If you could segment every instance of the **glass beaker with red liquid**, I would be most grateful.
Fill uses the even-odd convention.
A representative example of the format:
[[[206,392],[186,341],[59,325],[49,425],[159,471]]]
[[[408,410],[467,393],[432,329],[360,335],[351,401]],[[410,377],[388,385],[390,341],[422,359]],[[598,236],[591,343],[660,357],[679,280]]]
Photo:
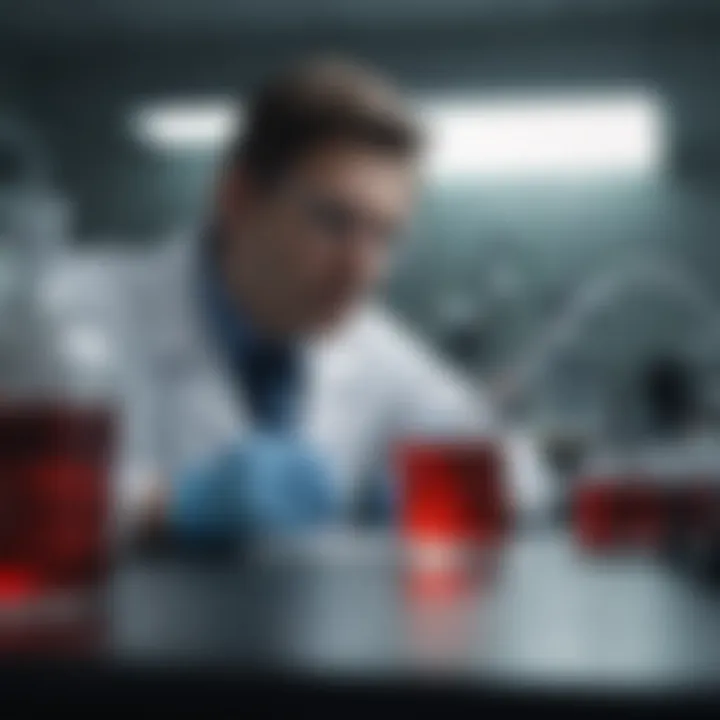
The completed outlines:
[[[587,474],[579,480],[573,492],[572,517],[575,538],[580,546],[590,551],[603,551],[627,549],[644,549],[657,550],[661,545],[669,529],[669,507],[666,487],[659,479],[633,470],[616,468],[614,472],[606,474]]]
[[[438,541],[453,544],[497,546],[508,531],[510,519],[510,508],[505,476],[504,458],[499,444],[491,439],[434,440],[422,439],[407,439],[396,447],[396,464],[401,490],[401,508],[400,521],[403,537],[412,542]]]
[[[0,588],[0,605],[17,604],[55,591],[87,588],[100,581],[106,568],[108,556],[108,505],[114,434],[113,414],[105,406],[46,400],[0,401]]]

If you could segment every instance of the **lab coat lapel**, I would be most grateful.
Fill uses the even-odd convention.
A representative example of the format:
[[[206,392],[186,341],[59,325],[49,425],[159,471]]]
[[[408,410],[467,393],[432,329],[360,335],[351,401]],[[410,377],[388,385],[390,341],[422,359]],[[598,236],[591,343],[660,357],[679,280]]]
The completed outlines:
[[[159,317],[174,317],[174,322],[159,323],[157,342],[165,369],[161,378],[163,404],[162,414],[174,427],[167,427],[167,455],[176,463],[184,464],[198,456],[235,441],[253,429],[249,409],[209,331],[198,300],[196,243],[183,240],[164,262],[168,281],[160,300],[166,304]],[[361,359],[354,341],[356,322],[350,321],[332,335],[305,344],[306,378],[299,421],[298,433],[321,451],[334,467],[342,485],[352,484],[360,465],[367,461],[364,451],[365,428],[359,422],[369,416],[366,406],[361,407],[367,387],[363,389]]]
[[[246,403],[207,328],[200,306],[197,273],[197,242],[187,239],[173,243],[164,259],[167,282],[161,296],[167,304],[160,317],[172,317],[173,321],[159,324],[156,342],[161,371],[158,381],[162,387],[163,416],[176,426],[168,429],[168,454],[181,463],[200,453],[209,452],[248,431],[250,425]]]
[[[361,359],[353,342],[355,323],[351,321],[331,336],[308,345],[307,353],[309,370],[307,396],[301,429],[302,434],[330,462],[338,480],[340,494],[346,500],[352,500],[353,486],[367,463],[367,434],[362,422],[373,414],[363,396]]]

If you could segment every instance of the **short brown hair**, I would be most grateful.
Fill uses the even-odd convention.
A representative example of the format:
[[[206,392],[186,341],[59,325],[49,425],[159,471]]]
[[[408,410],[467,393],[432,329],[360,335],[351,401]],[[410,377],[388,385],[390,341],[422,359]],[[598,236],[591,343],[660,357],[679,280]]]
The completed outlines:
[[[241,162],[255,180],[271,182],[279,177],[292,163],[321,144],[335,140],[350,140],[399,157],[411,158],[418,153],[421,143],[419,127],[402,97],[385,79],[354,63],[336,59],[312,60],[272,79],[258,89],[249,103],[245,130],[237,140],[233,154],[235,160]]]

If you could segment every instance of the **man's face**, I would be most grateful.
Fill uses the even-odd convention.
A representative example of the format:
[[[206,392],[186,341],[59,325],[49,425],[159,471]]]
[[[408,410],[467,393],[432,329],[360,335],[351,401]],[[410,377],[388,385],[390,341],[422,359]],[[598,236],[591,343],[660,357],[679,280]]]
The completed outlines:
[[[342,319],[381,279],[386,272],[394,242],[409,214],[414,182],[413,162],[347,142],[324,145],[297,162],[276,186],[264,191],[245,190],[236,212],[230,212],[232,249],[228,257],[230,274],[271,324],[284,332],[311,333],[328,329]]]

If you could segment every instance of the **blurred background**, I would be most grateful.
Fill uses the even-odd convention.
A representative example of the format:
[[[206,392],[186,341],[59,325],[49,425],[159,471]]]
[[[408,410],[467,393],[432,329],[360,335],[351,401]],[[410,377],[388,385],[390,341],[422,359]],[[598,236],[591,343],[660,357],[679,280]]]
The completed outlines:
[[[719,52],[720,8],[710,0],[509,0],[412,0],[232,2],[228,0],[57,2],[5,0],[1,5],[0,164],[6,235],[12,223],[34,225],[34,234],[48,233],[46,255],[62,244],[90,265],[107,252],[116,259],[140,253],[167,235],[200,224],[221,149],[242,111],[243,92],[270,71],[308,54],[334,52],[363,60],[393,75],[419,99],[433,143],[428,182],[415,229],[388,292],[389,303],[421,332],[490,383],[504,407],[555,431],[568,426],[606,432],[612,415],[624,415],[643,366],[661,354],[677,354],[707,386],[705,419],[718,415],[711,398],[719,369],[713,320],[717,296],[719,210],[716,201],[720,140],[714,72]],[[22,205],[7,200],[20,192],[27,197]]]
[[[561,478],[580,471],[622,475],[617,446],[652,448],[635,464],[716,478],[720,460],[720,339],[716,319],[720,303],[720,100],[716,76],[720,61],[720,4],[712,0],[201,0],[0,0],[0,384],[12,388],[52,374],[37,351],[48,340],[42,322],[26,322],[44,303],[63,352],[85,364],[82,383],[104,385],[112,351],[96,331],[114,300],[104,269],[131,266],[165,238],[200,226],[224,145],[242,119],[242,95],[268,73],[309,54],[336,53],[369,63],[397,79],[416,99],[430,137],[427,178],[417,217],[385,297],[391,308],[486,387],[508,422],[521,424],[538,440]],[[666,638],[679,597],[635,565],[613,584],[602,574],[555,586],[544,574],[542,542],[526,562],[528,585],[511,587],[504,613],[511,637],[504,662],[539,658],[570,676],[581,645],[589,674],[610,666],[621,678],[626,657],[633,668],[658,667],[673,672],[682,657],[716,672],[720,614],[704,597],[694,596],[676,638]],[[609,598],[628,646],[612,646],[594,620],[597,597]],[[697,614],[704,611],[706,655],[692,656]],[[549,625],[533,600],[553,606]],[[522,595],[528,607],[516,614],[511,600]],[[560,637],[571,616],[572,637]],[[363,638],[337,640],[346,649]]]

